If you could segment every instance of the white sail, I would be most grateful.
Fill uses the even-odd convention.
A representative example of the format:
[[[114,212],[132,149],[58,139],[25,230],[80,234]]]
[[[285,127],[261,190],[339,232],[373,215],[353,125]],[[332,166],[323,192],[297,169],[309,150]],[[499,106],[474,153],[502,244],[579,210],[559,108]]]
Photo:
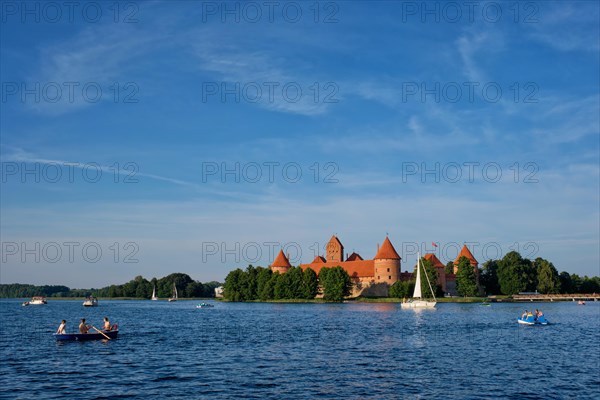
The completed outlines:
[[[170,302],[178,301],[177,300],[178,296],[177,293],[177,289],[175,284],[173,284],[173,290],[172,297],[167,300]]]
[[[158,300],[158,297],[157,299],[156,293],[155,286],[153,286],[153,290],[151,300]]]
[[[420,259],[421,259],[420,254],[418,254],[417,265],[417,273],[414,292],[411,300],[401,303],[401,308],[417,309],[426,308],[435,308],[437,303],[433,289],[427,273],[425,271],[425,276],[428,282],[429,287],[431,291],[434,301],[420,300],[414,300],[417,299],[421,299],[422,295],[421,288],[421,275],[420,268],[421,270]]]
[[[413,296],[413,298],[420,298],[422,297],[421,288],[421,282],[420,265],[420,261],[418,258],[417,263],[417,272],[415,286]]]

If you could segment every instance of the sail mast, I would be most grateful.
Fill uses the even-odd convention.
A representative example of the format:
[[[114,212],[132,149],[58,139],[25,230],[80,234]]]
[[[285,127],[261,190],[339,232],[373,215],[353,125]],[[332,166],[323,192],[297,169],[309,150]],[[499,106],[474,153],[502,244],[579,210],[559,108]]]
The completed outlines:
[[[427,271],[425,271],[425,275],[427,279],[427,281],[429,285],[429,287],[431,291],[434,301],[437,301],[433,290],[432,287],[431,283],[428,276]]]

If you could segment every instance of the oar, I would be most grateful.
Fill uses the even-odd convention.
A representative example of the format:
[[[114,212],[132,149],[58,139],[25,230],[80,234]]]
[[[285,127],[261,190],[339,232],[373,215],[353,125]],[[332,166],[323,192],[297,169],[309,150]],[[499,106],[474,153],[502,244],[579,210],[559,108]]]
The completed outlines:
[[[95,327],[94,326],[90,326],[94,329],[99,333],[101,334],[109,340],[111,340],[111,338],[101,331]]]

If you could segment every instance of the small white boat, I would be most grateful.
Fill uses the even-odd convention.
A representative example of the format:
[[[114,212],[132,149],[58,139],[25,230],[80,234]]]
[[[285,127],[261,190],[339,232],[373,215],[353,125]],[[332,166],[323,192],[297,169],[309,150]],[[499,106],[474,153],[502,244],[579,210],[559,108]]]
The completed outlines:
[[[84,300],[83,305],[85,307],[94,307],[98,306],[98,299],[93,296],[89,296]]]
[[[212,308],[215,306],[209,303],[205,303],[203,302],[199,304],[195,307],[198,308]]]
[[[168,299],[168,302],[173,302],[177,301],[178,297],[177,289],[175,284],[173,284],[173,293],[172,297]]]
[[[401,308],[411,309],[424,308],[435,308],[437,303],[434,292],[432,288],[431,283],[426,272],[425,273],[426,278],[433,297],[433,301],[426,300],[422,299],[421,286],[421,273],[420,254],[418,254],[417,267],[417,273],[414,292],[413,293],[413,298],[405,302],[401,303]]]
[[[47,304],[47,301],[45,297],[41,296],[34,296],[30,301],[22,303],[23,306],[32,305],[43,305]]]
[[[151,299],[153,301],[157,301],[158,299],[158,297],[156,295],[156,289],[154,285]]]

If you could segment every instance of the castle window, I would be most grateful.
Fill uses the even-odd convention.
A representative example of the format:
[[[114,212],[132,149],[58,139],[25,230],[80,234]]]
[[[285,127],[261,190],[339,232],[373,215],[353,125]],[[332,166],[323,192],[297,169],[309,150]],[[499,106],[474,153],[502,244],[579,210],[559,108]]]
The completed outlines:
[[[388,267],[387,272],[390,272],[390,269]]]
[[[388,279],[391,280],[391,276],[390,275]]]
[[[378,276],[377,278],[379,281],[380,277],[380,276]]]

